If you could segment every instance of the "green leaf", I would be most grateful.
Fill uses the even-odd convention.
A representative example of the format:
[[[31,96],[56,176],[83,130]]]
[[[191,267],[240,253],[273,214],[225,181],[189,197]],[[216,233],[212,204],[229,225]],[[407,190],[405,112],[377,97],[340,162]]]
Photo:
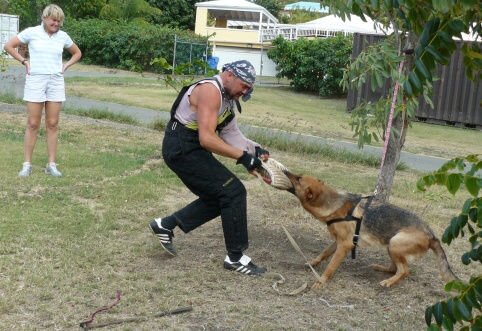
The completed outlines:
[[[453,326],[453,322],[448,318],[444,317],[442,325],[443,329],[450,331],[452,331],[454,330]]]
[[[458,308],[459,303],[458,301],[454,301],[453,303],[452,310],[453,315],[456,320],[460,322],[461,320],[462,322],[463,317],[461,313]]]
[[[433,308],[432,312],[435,318],[437,325],[441,326],[442,325],[443,317],[443,311],[442,304],[439,302],[437,302],[434,306],[433,304]]]
[[[459,171],[463,171],[465,169],[465,165],[464,160],[465,159],[462,158],[458,159],[457,163],[457,167]]]
[[[436,1],[432,1],[433,7],[435,10],[440,11],[446,11],[450,8],[451,2],[450,0],[434,0]]]
[[[459,2],[462,4],[462,8],[465,10],[469,10],[474,8],[477,3],[477,0],[464,0]]]
[[[452,36],[447,33],[448,32],[442,31],[437,31],[437,35],[441,37],[446,43],[450,43],[453,42]]]
[[[425,182],[421,179],[420,178],[417,182],[416,186],[418,190],[423,192],[426,191],[425,186]]]
[[[420,44],[422,47],[426,47],[429,43],[429,32],[430,28],[429,26],[432,22],[433,24],[433,20],[429,20],[431,21],[428,21],[420,37],[420,41],[419,39]]]
[[[409,73],[409,80],[412,87],[413,94],[416,95],[420,94],[423,90],[423,88],[422,83],[419,78],[414,71],[413,71]]]
[[[452,307],[450,299],[449,301],[445,302],[446,301],[442,301],[442,307],[444,314],[444,315],[451,323],[455,323],[456,321],[452,314]]]
[[[425,46],[425,50],[433,56],[438,63],[443,64],[443,65],[448,64],[449,60],[449,59],[444,58],[433,46],[429,45],[426,48]]]
[[[473,288],[477,298],[478,298],[478,300],[482,302],[482,282],[478,282],[478,284],[476,283]]]
[[[466,293],[465,297],[464,297],[468,304],[470,304],[470,306],[478,310],[482,309],[480,304],[477,300],[476,298],[476,294],[473,288],[471,289],[469,289],[468,293]]]
[[[425,313],[425,321],[428,326],[432,325],[431,324],[432,318],[432,312],[433,308],[434,307],[430,306],[426,308]]]
[[[432,80],[432,75],[428,69],[426,67],[423,62],[419,59],[417,59],[414,64],[417,69],[424,78],[430,81]]]
[[[413,96],[413,93],[411,85],[409,81],[405,81],[403,84],[403,89],[405,93],[406,96],[409,97],[409,98]]]
[[[469,214],[471,207],[472,202],[472,198],[468,198],[464,203],[462,209],[462,214],[467,215]]]
[[[378,11],[380,7],[379,0],[371,0],[371,3],[373,10]]]
[[[465,27],[465,25],[463,21],[462,20],[454,19],[455,20],[450,20],[448,26],[449,24],[449,28],[454,32],[460,33],[460,32],[464,31]],[[438,2],[437,0],[436,2]]]
[[[374,74],[371,75],[371,81],[370,79],[371,84],[371,88],[373,92],[375,92],[377,87],[376,83],[376,79]]]
[[[460,174],[449,174],[446,186],[448,191],[453,195],[457,192],[460,187],[461,181],[462,181],[461,176]]]
[[[453,314],[453,310],[454,300],[453,298],[449,298],[446,303],[446,307],[447,311],[446,311],[445,315],[449,317],[453,324],[454,323],[457,321]]]
[[[447,174],[445,173],[435,173],[434,176],[437,183],[437,184],[441,185],[445,185],[447,180]]]
[[[480,189],[480,185],[479,187],[478,182],[479,179],[476,177],[466,175],[465,178],[465,185],[470,194],[474,197],[477,197]]]
[[[469,217],[472,222],[477,223],[478,213],[477,208],[471,208],[468,214]]]
[[[471,313],[471,309],[465,305],[466,304],[461,301],[460,300],[457,304],[457,308],[461,315],[464,320],[467,321],[471,320],[473,318]]]

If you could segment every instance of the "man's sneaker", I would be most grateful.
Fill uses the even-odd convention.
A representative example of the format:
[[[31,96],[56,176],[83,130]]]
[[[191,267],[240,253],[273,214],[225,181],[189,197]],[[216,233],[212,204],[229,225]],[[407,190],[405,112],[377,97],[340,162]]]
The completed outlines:
[[[55,177],[61,177],[62,175],[62,173],[61,172],[57,170],[56,166],[57,165],[53,162],[47,164],[45,171],[46,174],[49,174]]]
[[[23,177],[25,177],[30,176],[30,175],[32,171],[32,166],[30,162],[24,162],[22,165],[22,169],[18,174],[18,176]]]
[[[252,275],[260,275],[266,272],[268,270],[267,269],[256,266],[255,264],[251,262],[251,258],[244,254],[238,262],[231,262],[231,261],[227,255],[224,261],[224,267],[225,269],[243,273],[243,274]]]
[[[161,218],[156,218],[149,224],[149,228],[150,228],[154,235],[156,235],[159,239],[163,248],[170,254],[174,256],[178,255],[177,254],[176,250],[174,248],[172,243],[172,239],[174,235],[173,231],[171,230],[164,229],[161,225]]]

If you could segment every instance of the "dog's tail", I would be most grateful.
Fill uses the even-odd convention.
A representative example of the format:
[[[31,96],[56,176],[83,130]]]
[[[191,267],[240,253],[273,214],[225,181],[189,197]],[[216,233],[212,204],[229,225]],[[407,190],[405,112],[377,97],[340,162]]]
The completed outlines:
[[[429,247],[431,248],[437,257],[439,269],[443,280],[447,283],[454,280],[460,280],[453,272],[450,266],[445,253],[438,239],[434,237],[430,241]]]

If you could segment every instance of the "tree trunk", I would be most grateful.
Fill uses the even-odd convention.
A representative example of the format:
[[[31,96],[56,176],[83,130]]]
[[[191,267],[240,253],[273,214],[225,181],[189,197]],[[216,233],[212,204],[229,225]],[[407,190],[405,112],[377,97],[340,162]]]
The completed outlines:
[[[388,202],[397,166],[399,162],[403,146],[406,138],[406,134],[408,127],[408,121],[405,117],[405,112],[401,112],[393,119],[391,131],[392,133],[394,128],[397,131],[402,135],[394,134],[394,139],[390,139],[386,151],[384,164],[379,178],[376,198],[382,202]]]
[[[389,139],[383,167],[381,171],[377,185],[377,199],[383,202],[388,202],[397,166],[399,162],[401,154],[405,141],[409,123],[407,111],[399,112],[397,116],[393,118],[391,131],[394,139]],[[414,61],[413,56],[409,54],[406,56],[403,70],[406,76],[411,71],[414,65]],[[415,43],[416,36],[412,33],[410,33],[407,39],[405,49],[411,49]],[[398,93],[403,93],[401,87],[399,87]],[[395,132],[399,132],[396,135]],[[405,104],[405,97],[404,99],[403,98]]]

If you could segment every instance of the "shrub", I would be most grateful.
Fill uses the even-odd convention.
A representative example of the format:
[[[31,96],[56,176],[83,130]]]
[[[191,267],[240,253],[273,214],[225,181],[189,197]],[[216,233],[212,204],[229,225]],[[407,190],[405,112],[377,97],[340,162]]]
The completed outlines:
[[[303,38],[290,42],[286,40],[281,36],[271,42],[276,48],[268,51],[268,57],[276,63],[279,72],[277,78],[285,77],[291,80],[291,85],[293,85],[296,91],[311,91],[318,92],[320,96],[326,97],[333,96],[340,96],[344,94],[342,85],[340,87],[340,82],[343,77],[343,71],[349,63],[352,51],[353,37],[351,36],[346,37],[340,34],[334,37],[324,38],[319,38],[311,40]]]
[[[206,43],[207,38],[200,36],[188,31],[166,28],[148,23],[140,24],[134,21],[130,22],[110,21],[95,19],[89,19],[80,21],[70,20],[64,24],[63,30],[68,33],[81,50],[83,54],[82,59],[83,63],[100,65],[113,68],[141,71],[155,71],[160,68],[153,68],[150,63],[152,59],[162,57],[171,63],[173,62],[175,36],[184,41],[200,43]],[[183,54],[176,54],[177,58]]]

